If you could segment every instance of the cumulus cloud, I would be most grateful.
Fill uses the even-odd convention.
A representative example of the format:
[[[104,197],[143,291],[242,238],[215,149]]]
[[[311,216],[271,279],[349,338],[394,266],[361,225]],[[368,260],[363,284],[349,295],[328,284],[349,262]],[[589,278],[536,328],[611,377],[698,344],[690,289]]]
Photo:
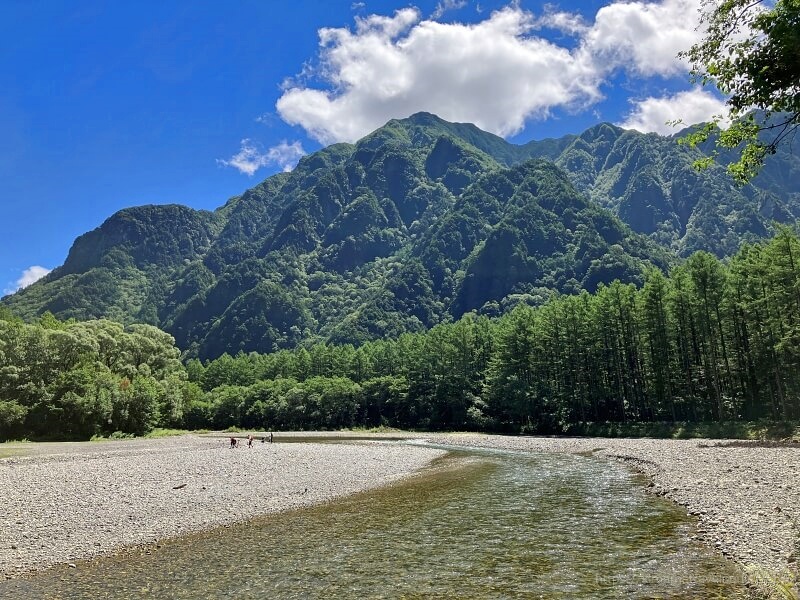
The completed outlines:
[[[286,172],[292,170],[299,160],[306,154],[300,142],[296,141],[290,144],[285,140],[263,152],[258,144],[245,137],[240,143],[240,151],[229,159],[217,159],[218,164],[234,168],[251,177],[257,170],[265,166],[276,165]]]
[[[29,286],[42,278],[46,275],[51,272],[51,270],[41,266],[35,265],[24,270],[20,277],[13,286],[4,290],[7,295],[18,290]]]
[[[654,132],[667,135],[676,132],[676,128],[672,123],[680,120],[684,126],[707,121],[711,121],[714,116],[726,116],[727,110],[725,102],[713,94],[699,88],[661,97],[650,97],[634,102],[634,107],[620,126],[627,129],[635,129],[642,132]]]
[[[390,17],[371,16],[357,21],[356,30],[326,29],[320,31],[324,77],[333,89],[315,89],[299,86],[288,88],[277,102],[278,113],[288,123],[302,126],[311,135],[323,143],[355,140],[394,117],[401,117],[424,110],[433,112],[449,120],[470,122],[503,136],[518,132],[531,116],[545,117],[551,107],[583,103],[597,99],[599,95],[592,73],[566,50],[541,38],[526,36],[533,26],[531,14],[516,7],[508,7],[475,24],[445,24],[430,20],[422,21],[416,9],[402,9]]]
[[[558,10],[554,5],[545,5],[544,12],[536,21],[538,27],[546,27],[558,30],[565,33],[572,34],[584,34],[590,30],[590,26],[586,21],[582,15]]]
[[[654,2],[615,2],[600,9],[591,22],[574,13],[559,12],[551,7],[538,16],[514,2],[476,23],[445,23],[423,18],[418,8],[400,9],[390,16],[376,15],[355,18],[355,28],[326,28],[319,30],[320,52],[316,73],[320,86],[308,85],[308,77],[287,80],[275,108],[285,122],[300,126],[319,142],[354,141],[391,119],[404,117],[419,111],[431,111],[451,121],[467,121],[505,137],[521,130],[529,120],[546,118],[555,107],[579,111],[603,99],[602,86],[615,71],[623,70],[633,76],[671,76],[687,69],[674,55],[700,38],[695,15],[702,0],[661,0]],[[536,33],[544,26],[569,33],[574,39],[568,47],[549,40]],[[442,0],[440,7],[454,6],[460,2]]]
[[[463,8],[468,4],[467,0],[440,0],[437,4],[435,9],[431,16],[434,19],[440,19],[446,12]]]
[[[291,171],[295,167],[297,163],[306,153],[299,140],[289,144],[285,139],[277,145],[270,148],[267,153],[268,160],[273,164],[277,165],[285,172]]]
[[[679,52],[690,47],[702,38],[702,32],[697,30],[701,2],[697,0],[663,0],[659,2],[615,2],[602,8],[597,12],[593,26],[586,32],[582,51],[588,53],[595,62],[625,68],[637,75],[648,76],[658,75],[669,76],[687,71],[687,65],[676,57]]]

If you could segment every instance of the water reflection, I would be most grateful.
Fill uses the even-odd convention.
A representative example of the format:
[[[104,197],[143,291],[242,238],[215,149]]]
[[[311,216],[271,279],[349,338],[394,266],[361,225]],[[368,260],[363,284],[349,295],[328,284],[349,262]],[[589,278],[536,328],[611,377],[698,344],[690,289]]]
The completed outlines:
[[[28,581],[0,583],[0,597],[66,598],[161,597],[166,598],[246,598],[281,597],[427,598],[480,597],[505,598],[729,598],[743,595],[734,567],[688,539],[693,526],[678,507],[646,494],[639,478],[620,466],[597,459],[544,454],[527,455],[472,451],[455,453],[438,462],[431,471],[395,486],[354,496],[329,505],[288,512],[230,528],[170,541],[149,555],[111,558],[82,563],[75,569],[55,568]]]

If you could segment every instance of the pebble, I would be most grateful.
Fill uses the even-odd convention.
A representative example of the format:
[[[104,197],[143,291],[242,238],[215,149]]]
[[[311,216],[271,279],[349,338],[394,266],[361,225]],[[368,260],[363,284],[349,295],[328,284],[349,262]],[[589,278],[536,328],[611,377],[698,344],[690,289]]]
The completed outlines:
[[[446,451],[398,444],[274,444],[267,447],[229,449],[228,438],[192,435],[155,440],[142,439],[113,442],[69,444],[25,444],[32,452],[31,456],[0,459],[0,495],[2,499],[0,540],[45,540],[49,546],[44,550],[41,543],[9,544],[0,549],[0,579],[7,579],[62,563],[77,569],[74,561],[141,545],[150,553],[162,539],[239,522],[268,513],[320,503],[345,495],[387,484],[412,474]],[[178,491],[173,487],[185,483]]]

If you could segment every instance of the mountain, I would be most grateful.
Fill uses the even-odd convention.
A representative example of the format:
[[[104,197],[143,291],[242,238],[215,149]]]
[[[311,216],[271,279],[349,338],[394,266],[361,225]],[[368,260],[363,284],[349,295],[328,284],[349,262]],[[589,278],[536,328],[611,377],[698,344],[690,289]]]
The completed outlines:
[[[721,257],[733,254],[743,241],[755,241],[771,234],[773,222],[791,223],[800,218],[800,157],[793,154],[790,148],[781,147],[751,184],[743,187],[736,186],[720,165],[698,173],[692,164],[700,152],[676,143],[683,133],[668,137],[622,129],[609,124],[600,124],[575,137],[560,151],[548,156],[565,171],[574,185],[601,206],[608,208],[635,231],[646,234],[663,246],[684,257],[698,250],[709,251]]]
[[[109,318],[157,325],[174,335],[179,346],[190,355],[208,359],[224,352],[276,350],[312,339],[351,343],[425,329],[473,310],[496,315],[521,302],[537,305],[556,292],[570,293],[612,281],[640,281],[647,266],[666,267],[680,255],[702,247],[724,256],[742,240],[767,234],[771,219],[793,220],[798,213],[797,179],[779,177],[783,166],[764,173],[764,181],[742,190],[732,187],[720,168],[697,174],[690,165],[699,152],[677,145],[674,139],[626,131],[604,123],[578,135],[515,146],[470,124],[451,123],[421,112],[404,120],[394,120],[354,144],[336,144],[303,158],[293,172],[274,175],[211,213],[175,205],[134,207],[120,211],[74,243],[64,264],[35,284],[1,301],[24,319],[49,311],[61,318]],[[796,167],[791,156],[777,158]]]

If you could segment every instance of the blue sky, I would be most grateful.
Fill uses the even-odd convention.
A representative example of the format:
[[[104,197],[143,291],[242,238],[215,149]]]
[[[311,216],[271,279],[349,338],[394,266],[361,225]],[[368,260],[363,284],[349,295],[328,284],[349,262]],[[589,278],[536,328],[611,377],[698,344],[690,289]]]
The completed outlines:
[[[451,120],[471,121],[517,142],[578,132],[601,120],[646,130],[663,131],[665,121],[681,114],[688,121],[707,119],[722,108],[717,96],[690,86],[686,67],[674,55],[700,36],[695,30],[698,0],[662,0],[630,4],[593,1],[576,2],[428,0],[412,3],[380,1],[204,1],[112,2],[36,0],[6,0],[0,4],[0,206],[0,292],[14,290],[30,267],[26,281],[63,263],[74,237],[98,226],[115,211],[131,205],[174,202],[211,210],[269,175],[292,166],[299,156],[333,141],[352,141],[391,118],[427,109]]]

